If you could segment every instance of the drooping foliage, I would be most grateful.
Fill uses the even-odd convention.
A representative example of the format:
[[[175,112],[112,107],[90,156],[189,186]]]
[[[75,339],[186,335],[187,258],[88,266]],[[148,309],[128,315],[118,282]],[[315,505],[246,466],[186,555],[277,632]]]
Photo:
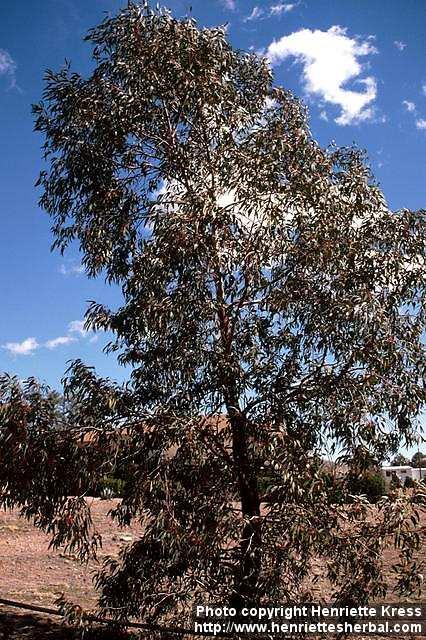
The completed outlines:
[[[403,496],[396,492],[371,508],[366,500],[350,495],[350,481],[339,480],[340,503],[319,460],[329,450],[347,467],[351,479],[412,442],[424,398],[425,363],[421,340],[424,323],[424,211],[391,211],[362,154],[354,148],[322,149],[310,134],[305,107],[290,93],[275,85],[266,60],[231,48],[224,29],[202,29],[192,19],[178,20],[165,11],[133,4],[92,30],[86,38],[93,46],[94,72],[86,79],[67,68],[47,75],[43,102],[35,106],[36,130],[44,134],[46,169],[40,174],[41,204],[51,217],[54,246],[62,251],[76,241],[89,277],[102,276],[122,289],[122,305],[114,310],[93,302],[87,313],[87,326],[112,333],[108,349],[132,370],[124,387],[98,377],[90,367],[76,361],[67,374],[64,391],[75,403],[59,417],[51,412],[46,394],[4,377],[1,389],[1,457],[12,445],[15,463],[0,467],[1,501],[7,505],[25,505],[24,512],[54,534],[54,544],[73,544],[85,557],[97,543],[84,497],[106,472],[126,469],[126,493],[113,514],[121,524],[145,521],[144,535],[102,568],[97,579],[102,610],[120,619],[138,615],[155,620],[187,620],[192,601],[249,602],[315,600],[319,586],[334,601],[359,603],[388,592],[382,564],[382,549],[394,542],[400,552],[395,588],[407,594],[420,586],[419,568],[413,554],[420,544],[417,508],[424,498],[420,490]],[[22,477],[17,470],[16,460],[28,470]],[[78,497],[67,500],[71,487]]]

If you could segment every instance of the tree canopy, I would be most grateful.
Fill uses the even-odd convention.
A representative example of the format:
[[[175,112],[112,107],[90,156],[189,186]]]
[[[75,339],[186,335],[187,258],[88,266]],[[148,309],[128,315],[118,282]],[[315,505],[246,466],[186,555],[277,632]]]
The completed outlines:
[[[426,467],[426,455],[419,451],[415,454],[414,454],[411,460],[411,465],[414,467],[421,468]]]
[[[391,462],[392,467],[393,466],[401,466],[410,465],[410,461],[407,457],[400,453],[398,453],[393,459]]]
[[[192,602],[242,602],[314,600],[319,583],[334,601],[360,603],[388,592],[380,552],[394,540],[401,553],[395,588],[407,594],[420,586],[420,569],[413,555],[420,542],[416,506],[423,500],[420,492],[381,500],[372,519],[367,501],[350,495],[349,487],[342,481],[343,504],[336,504],[318,461],[327,449],[358,474],[413,442],[424,397],[425,362],[421,339],[424,328],[424,211],[391,211],[362,154],[357,148],[321,148],[310,133],[306,109],[291,93],[275,85],[266,59],[233,49],[223,28],[201,28],[191,19],[176,20],[168,11],[132,4],[90,31],[86,39],[93,47],[94,71],[86,79],[67,67],[47,74],[43,102],[35,106],[36,130],[43,134],[46,165],[40,176],[41,205],[51,217],[54,247],[62,251],[77,242],[88,277],[104,277],[121,288],[122,304],[115,310],[93,302],[87,310],[87,327],[111,332],[108,349],[132,369],[127,385],[117,385],[78,360],[66,374],[64,393],[76,401],[58,417],[43,391],[33,380],[24,389],[15,379],[2,378],[0,455],[13,451],[12,461],[0,467],[1,503],[17,506],[53,535],[55,544],[71,544],[85,558],[98,544],[85,497],[96,480],[110,470],[127,468],[125,495],[112,515],[124,524],[137,520],[146,522],[142,537],[104,565],[98,576],[101,609],[119,619],[138,616],[159,620],[186,620]],[[269,477],[264,494],[261,480]]]

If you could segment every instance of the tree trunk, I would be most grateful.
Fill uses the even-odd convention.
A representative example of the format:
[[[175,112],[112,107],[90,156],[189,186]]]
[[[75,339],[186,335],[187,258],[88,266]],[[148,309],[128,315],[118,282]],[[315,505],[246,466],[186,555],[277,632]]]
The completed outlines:
[[[219,325],[226,359],[221,381],[224,394],[225,403],[231,427],[232,437],[233,461],[238,484],[238,488],[241,505],[241,510],[244,521],[241,534],[238,562],[235,571],[234,590],[230,603],[238,609],[247,604],[256,604],[258,597],[258,583],[261,567],[261,531],[260,502],[255,471],[251,465],[248,451],[249,425],[248,420],[240,408],[236,382],[231,372],[233,329],[229,316],[225,307],[222,279],[220,272],[216,274],[216,284],[220,306],[218,313]]]
[[[248,423],[246,418],[235,403],[227,406],[232,432],[233,457],[238,480],[238,485],[241,504],[242,515],[244,519],[240,543],[239,560],[235,573],[234,593],[231,604],[238,609],[245,604],[256,604],[258,599],[258,582],[261,566],[261,532],[260,503],[256,477],[248,456]]]

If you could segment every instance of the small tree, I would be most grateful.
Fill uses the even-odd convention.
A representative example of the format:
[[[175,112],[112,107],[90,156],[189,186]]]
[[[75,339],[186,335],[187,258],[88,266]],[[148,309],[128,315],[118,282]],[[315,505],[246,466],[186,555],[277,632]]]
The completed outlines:
[[[395,451],[402,440],[410,444],[424,396],[421,381],[425,363],[420,341],[425,319],[421,303],[424,212],[390,211],[361,154],[356,148],[323,150],[310,135],[304,106],[288,92],[275,86],[266,60],[232,49],[223,29],[199,29],[193,20],[176,20],[166,11],[131,5],[90,32],[87,39],[94,45],[94,71],[87,80],[68,69],[48,73],[43,103],[35,107],[36,129],[44,134],[47,169],[41,173],[42,205],[53,219],[54,246],[62,251],[76,240],[89,278],[101,275],[121,288],[124,301],[115,311],[93,302],[87,313],[87,326],[114,334],[108,349],[132,370],[128,384],[118,387],[78,361],[69,370],[64,389],[76,402],[62,417],[62,428],[51,435],[55,419],[35,383],[24,389],[15,380],[2,380],[2,450],[14,454],[0,469],[3,505],[21,505],[24,513],[53,534],[53,544],[71,543],[85,558],[95,544],[85,492],[109,472],[127,469],[125,495],[113,515],[123,525],[142,519],[146,525],[142,537],[105,565],[97,579],[102,610],[120,619],[143,615],[151,619],[185,620],[192,600],[235,603],[315,598],[314,565],[331,584],[330,598],[360,603],[387,592],[379,556],[396,533],[402,554],[399,587],[407,593],[420,583],[412,553],[418,544],[416,496],[381,502],[373,520],[364,501],[336,505],[317,460],[325,444],[338,447],[351,472],[358,474]],[[272,500],[262,509],[259,479],[267,477]],[[67,499],[71,486],[78,497]]]
[[[362,475],[355,476],[350,479],[349,490],[355,495],[365,495],[370,502],[374,503],[378,502],[385,493],[385,481],[379,471],[373,469],[365,471]]]
[[[411,465],[415,468],[425,468],[426,466],[426,455],[420,452],[418,452],[412,456]]]
[[[397,490],[401,488],[402,486],[401,480],[399,478],[395,472],[392,475],[392,476],[390,484],[390,488],[393,490]]]
[[[411,489],[415,487],[415,483],[412,477],[408,476],[407,476],[404,481],[404,488],[407,489]]]
[[[392,466],[406,466],[411,465],[410,460],[400,453],[398,453],[394,458],[391,463]]]

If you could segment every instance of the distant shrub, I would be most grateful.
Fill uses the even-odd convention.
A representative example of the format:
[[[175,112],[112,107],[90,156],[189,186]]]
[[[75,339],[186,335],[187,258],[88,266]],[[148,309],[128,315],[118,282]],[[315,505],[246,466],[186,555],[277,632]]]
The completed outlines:
[[[97,495],[103,499],[108,499],[116,497],[122,497],[124,492],[125,484],[126,484],[124,480],[110,476],[107,476],[102,479],[99,484],[97,490]]]
[[[415,484],[414,480],[410,477],[408,475],[405,479],[404,484],[404,488],[414,488]]]
[[[402,484],[399,478],[394,474],[390,482],[390,489],[394,490],[398,489],[402,487]]]
[[[375,471],[367,471],[359,476],[353,476],[349,481],[349,490],[354,495],[365,495],[370,502],[373,503],[377,502],[385,493],[385,481],[381,474]]]

